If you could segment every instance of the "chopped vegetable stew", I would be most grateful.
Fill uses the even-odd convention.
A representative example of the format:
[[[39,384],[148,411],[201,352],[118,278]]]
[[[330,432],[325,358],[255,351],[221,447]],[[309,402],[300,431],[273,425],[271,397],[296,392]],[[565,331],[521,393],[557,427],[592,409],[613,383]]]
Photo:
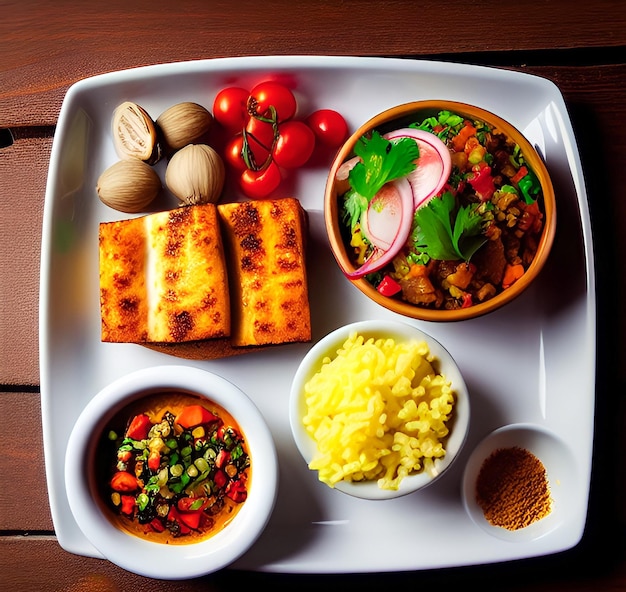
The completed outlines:
[[[435,115],[384,135],[375,130],[360,140],[348,179],[347,191],[338,197],[345,235],[356,271],[350,277],[365,277],[383,295],[431,309],[455,309],[468,307],[489,300],[515,283],[525,272],[535,257],[544,225],[543,195],[539,181],[527,162],[519,146],[502,133],[484,122],[465,118],[449,111],[440,111]],[[386,198],[379,186],[370,187],[365,183],[370,179],[388,183],[407,182],[415,201]],[[421,152],[430,144],[414,139],[421,154],[415,159],[406,147],[413,137],[423,139],[423,131],[436,137],[432,145],[443,146],[429,154]],[[434,183],[442,170],[446,172],[447,181],[431,195],[420,183]],[[406,159],[413,160],[411,169],[407,174]],[[400,220],[407,216],[412,218],[406,225]],[[429,198],[416,197],[426,193]]]
[[[164,542],[190,542],[211,536],[232,519],[247,497],[250,468],[250,459],[242,433],[232,417],[223,409],[207,405],[195,397],[174,393],[158,397],[140,410],[136,406],[130,415],[116,417],[103,435],[99,448],[99,461],[106,463],[109,472],[105,483],[100,486],[107,506],[112,512],[118,525],[136,535]]]

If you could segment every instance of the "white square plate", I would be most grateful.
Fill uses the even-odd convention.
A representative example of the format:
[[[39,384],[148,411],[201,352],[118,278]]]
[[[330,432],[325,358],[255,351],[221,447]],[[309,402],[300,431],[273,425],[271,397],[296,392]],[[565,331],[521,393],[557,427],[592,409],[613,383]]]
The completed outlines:
[[[75,524],[67,502],[63,472],[66,445],[73,423],[90,398],[109,382],[130,371],[173,360],[170,356],[135,345],[100,343],[97,223],[125,217],[101,204],[94,189],[99,174],[116,160],[109,124],[114,107],[126,99],[139,103],[155,118],[168,107],[180,101],[195,101],[211,109],[215,94],[224,86],[247,86],[271,77],[286,80],[306,100],[304,110],[331,108],[343,113],[351,130],[385,108],[408,101],[439,98],[475,104],[499,114],[521,130],[545,158],[557,193],[558,231],[552,255],[538,282],[507,308],[475,320],[452,324],[414,323],[440,341],[457,360],[469,388],[472,404],[472,421],[465,450],[448,474],[427,490],[394,501],[370,502],[349,497],[322,485],[300,458],[289,429],[288,398],[291,380],[310,344],[297,344],[227,359],[184,362],[210,370],[234,382],[257,403],[272,429],[279,452],[281,478],[277,508],[263,536],[233,567],[252,570],[299,573],[332,573],[402,571],[477,564],[540,556],[565,550],[580,542],[585,524],[591,467],[595,385],[595,305],[593,251],[588,207],[577,147],[564,101],[557,87],[548,80],[508,70],[438,62],[374,58],[284,56],[222,59],[160,65],[102,75],[74,84],[63,102],[52,151],[44,212],[40,306],[41,389],[45,455],[51,510],[60,545],[70,553],[99,557]],[[583,485],[574,492],[564,526],[537,540],[510,544],[484,533],[465,513],[461,499],[462,470],[472,449],[492,429],[519,421],[543,425],[564,441],[576,458]],[[398,318],[369,301],[341,275],[329,250],[323,224],[323,196],[328,162],[299,171],[289,190],[309,211],[313,257],[309,269],[314,342],[342,324],[370,318]]]

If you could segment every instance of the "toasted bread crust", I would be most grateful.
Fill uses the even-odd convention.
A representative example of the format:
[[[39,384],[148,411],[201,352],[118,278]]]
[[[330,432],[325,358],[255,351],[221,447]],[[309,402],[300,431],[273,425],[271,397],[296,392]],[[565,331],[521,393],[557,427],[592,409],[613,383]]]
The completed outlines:
[[[231,341],[234,346],[241,347],[307,341],[311,340],[311,327],[305,259],[305,215],[298,200],[291,198],[273,200],[262,200],[239,203],[219,204],[218,210],[222,223],[225,249],[229,263],[231,302]]]
[[[102,342],[139,342],[146,341],[148,337],[146,320],[148,315],[144,272],[146,255],[146,246],[144,224],[142,219],[137,218],[126,221],[100,224],[99,231],[100,283],[100,297],[102,324]]]
[[[216,209],[212,203],[200,206],[180,208],[147,217],[149,246],[154,262],[153,284],[155,292],[152,296],[149,319],[149,342],[175,343],[228,336],[230,331],[230,312],[228,286],[223,249]]]
[[[180,208],[128,220],[100,224],[100,292],[103,341],[145,343],[176,343],[229,336],[230,329],[230,310],[227,276],[216,208],[213,203],[200,206]]]

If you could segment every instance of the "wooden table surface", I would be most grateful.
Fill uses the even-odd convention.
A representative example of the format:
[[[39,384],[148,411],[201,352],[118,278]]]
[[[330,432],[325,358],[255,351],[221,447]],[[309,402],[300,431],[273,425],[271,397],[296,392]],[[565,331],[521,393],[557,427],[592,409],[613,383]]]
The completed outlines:
[[[626,353],[620,338],[626,328],[626,284],[622,273],[626,250],[626,184],[622,178],[626,163],[626,3],[621,0],[512,2],[464,0],[398,0],[250,1],[153,1],[111,0],[107,2],[0,0],[0,172],[0,414],[5,426],[0,432],[0,581],[7,590],[59,591],[224,590],[259,584],[310,589],[349,583],[364,588],[478,586],[484,590],[553,590],[566,591],[626,590],[624,439],[620,436],[626,426],[623,401],[626,382]],[[285,54],[387,56],[481,64],[535,74],[553,80],[563,93],[580,149],[589,197],[596,253],[598,302],[598,359],[594,463],[587,530],[579,546],[558,555],[504,564],[399,574],[304,576],[241,573],[227,570],[198,580],[164,583],[130,574],[105,561],[76,556],[62,550],[56,540],[47,498],[39,400],[38,303],[41,230],[47,169],[59,110],[66,91],[76,81],[96,74],[147,64],[232,56]]]

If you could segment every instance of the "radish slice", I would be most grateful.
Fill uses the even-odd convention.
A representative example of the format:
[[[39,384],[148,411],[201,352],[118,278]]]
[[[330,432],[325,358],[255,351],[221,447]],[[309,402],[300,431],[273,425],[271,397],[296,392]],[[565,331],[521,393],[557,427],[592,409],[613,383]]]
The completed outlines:
[[[361,220],[362,229],[374,248],[372,253],[361,267],[353,272],[344,272],[349,279],[356,279],[373,272],[387,265],[397,254],[406,242],[411,230],[414,210],[413,205],[413,195],[410,184],[407,178],[402,178],[386,184],[381,189],[372,199]]]
[[[404,211],[411,211],[413,206],[413,198],[410,185],[404,184],[386,183],[371,200],[361,219],[361,227],[367,238],[374,246],[384,250],[390,249],[399,232],[403,231],[403,222],[406,226],[406,219],[410,220],[410,216],[403,217]]]
[[[452,166],[450,152],[446,145],[435,135],[426,131],[409,128],[403,128],[388,133],[384,137],[389,140],[398,139],[408,136],[417,142],[420,154],[416,162],[417,168],[408,175],[414,197],[414,209],[416,210],[441,191],[449,178]]]

